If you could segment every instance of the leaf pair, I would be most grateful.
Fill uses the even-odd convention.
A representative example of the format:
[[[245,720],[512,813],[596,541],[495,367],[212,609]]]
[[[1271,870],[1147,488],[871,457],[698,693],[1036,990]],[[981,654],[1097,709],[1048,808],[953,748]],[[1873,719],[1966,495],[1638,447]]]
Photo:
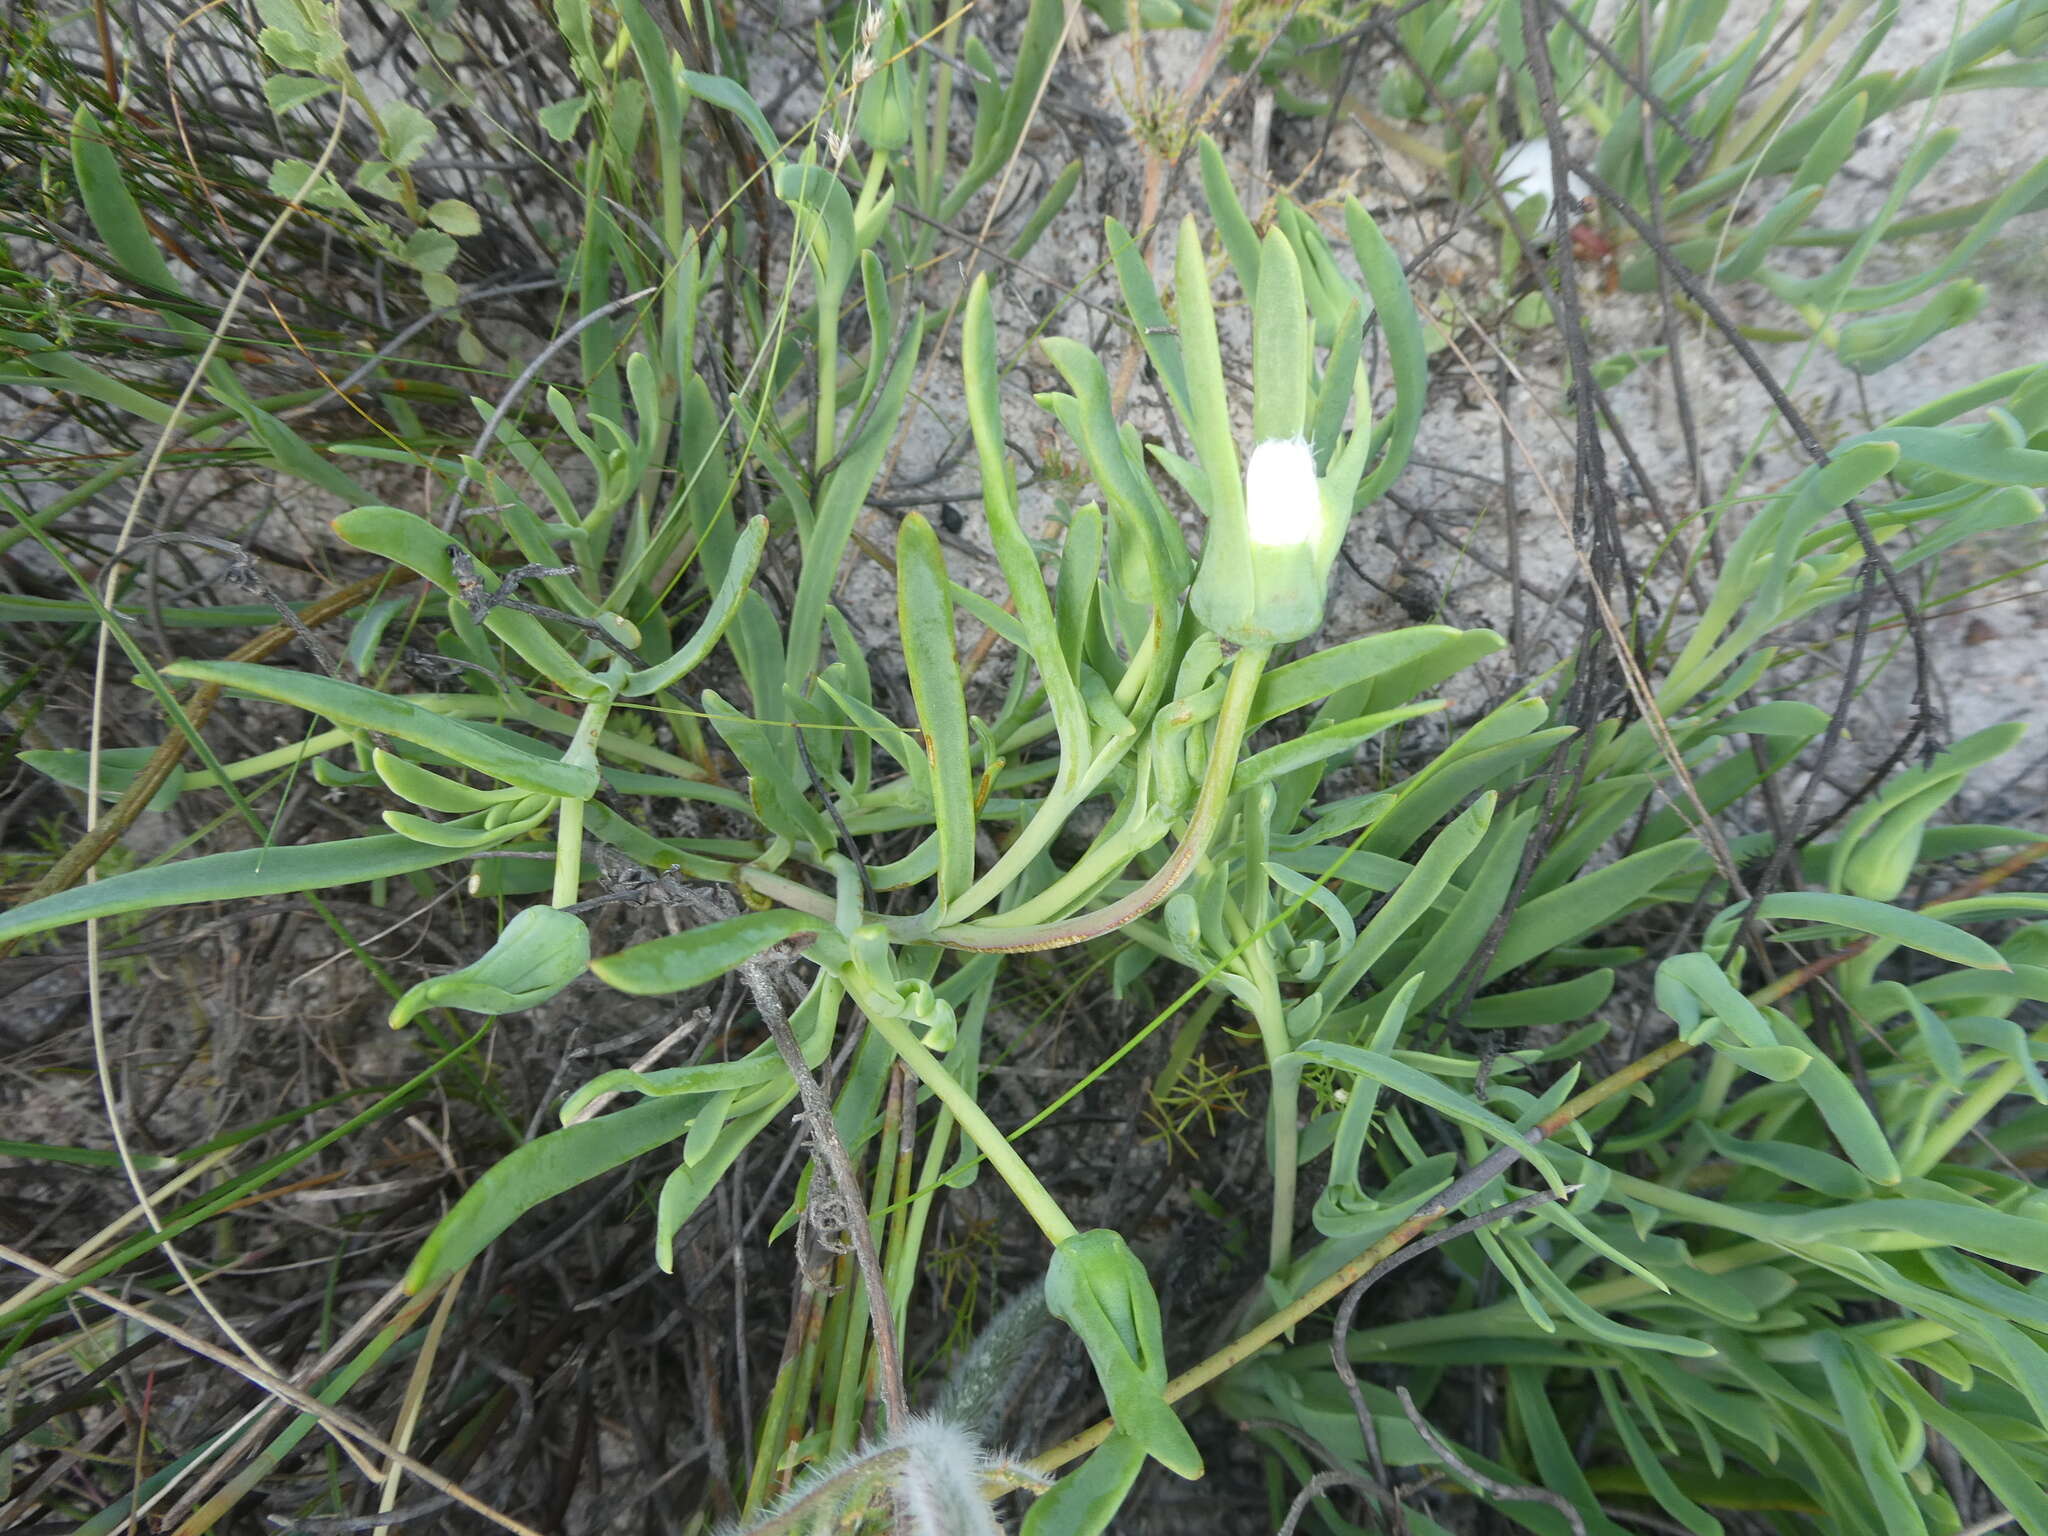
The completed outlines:
[[[1044,1283],[1047,1310],[1073,1328],[1087,1349],[1121,1438],[1185,1478],[1202,1476],[1202,1461],[1181,1421],[1162,1395],[1168,1379],[1158,1300],[1142,1264],[1117,1232],[1100,1228],[1069,1237],[1056,1248]]]

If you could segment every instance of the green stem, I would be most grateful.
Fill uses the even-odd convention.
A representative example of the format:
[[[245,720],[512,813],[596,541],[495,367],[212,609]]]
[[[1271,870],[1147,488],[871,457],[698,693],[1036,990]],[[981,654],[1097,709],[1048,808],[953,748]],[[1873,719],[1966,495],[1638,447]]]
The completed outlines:
[[[821,301],[818,312],[819,318],[815,450],[815,468],[821,473],[832,460],[836,446],[838,344],[837,325],[837,295],[833,295],[829,306]]]
[[[1245,970],[1257,992],[1258,1001],[1250,1010],[1258,1027],[1270,1077],[1268,1118],[1273,1194],[1269,1225],[1269,1274],[1280,1275],[1291,1261],[1299,1160],[1299,1089],[1302,1067],[1294,1053],[1268,943],[1263,937],[1250,940],[1244,952]]]
[[[973,924],[935,930],[932,937],[942,944],[965,949],[1013,953],[1042,950],[1086,942],[1120,928],[1164,901],[1190,877],[1221,824],[1245,737],[1249,729],[1252,706],[1270,651],[1269,647],[1248,647],[1239,652],[1219,711],[1203,783],[1183,838],[1155,875],[1128,895],[1102,908],[1054,923],[997,931]]]
[[[1098,938],[1133,921],[1166,900],[1189,878],[1220,826],[1270,647],[1250,647],[1239,651],[1220,707],[1202,786],[1182,840],[1156,873],[1135,890],[1104,907],[1050,923],[1008,929],[980,922],[928,928],[917,920],[867,915],[863,920],[881,924],[895,943],[927,942],[974,952],[1017,953],[1065,947]],[[832,899],[786,878],[747,868],[738,875],[739,884],[765,897],[830,921],[835,914]]]
[[[1272,1061],[1269,1109],[1273,1139],[1273,1205],[1269,1229],[1269,1272],[1277,1275],[1291,1263],[1299,1158],[1298,1100],[1301,1068],[1299,1059],[1289,1052]]]
[[[2021,1067],[2007,1063],[1996,1068],[1949,1112],[1904,1160],[1904,1172],[1910,1176],[1924,1176],[1980,1124],[1986,1115],[2009,1094],[2021,1079]]]
[[[973,1098],[919,1040],[904,1020],[863,1004],[863,1012],[889,1045],[944,1105],[1055,1247],[1078,1231],[1021,1156]],[[859,978],[849,974],[842,978],[850,993],[860,1000]]]
[[[577,901],[581,883],[585,801],[574,798],[560,800],[559,823],[554,874],[550,903],[557,908],[566,908]]]
[[[813,1292],[802,1296],[803,1316],[791,1325],[802,1333],[794,1361],[785,1356],[784,1368],[778,1371],[763,1418],[756,1453],[741,1513],[750,1515],[768,1501],[773,1476],[788,1448],[788,1430],[800,1384],[806,1399],[814,1376],[818,1348],[817,1321],[823,1305],[823,1296]]]
[[[560,909],[574,904],[580,891],[586,802],[578,798],[565,798],[560,802],[559,827],[551,904]],[[587,703],[563,758],[564,763],[596,767],[599,745],[613,701],[608,693]]]
[[[895,1324],[900,1337],[907,1327],[907,1311],[918,1258],[933,1205],[933,1198],[946,1172],[954,1120],[950,1110],[942,1107],[935,1119],[921,1173],[907,1204],[899,1207],[905,1218],[900,1236],[892,1237],[890,1255],[890,1293]]]

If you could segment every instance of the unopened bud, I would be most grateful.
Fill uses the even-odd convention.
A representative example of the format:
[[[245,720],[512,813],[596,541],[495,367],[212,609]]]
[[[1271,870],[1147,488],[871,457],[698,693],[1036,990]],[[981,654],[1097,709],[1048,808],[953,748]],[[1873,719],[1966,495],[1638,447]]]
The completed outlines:
[[[1329,574],[1349,518],[1349,508],[1334,509],[1327,504],[1310,444],[1301,438],[1270,439],[1255,446],[1247,467],[1241,527],[1228,526],[1240,515],[1228,510],[1212,512],[1200,570],[1191,597],[1198,619],[1220,638],[1242,646],[1268,646],[1305,638],[1321,626]]]

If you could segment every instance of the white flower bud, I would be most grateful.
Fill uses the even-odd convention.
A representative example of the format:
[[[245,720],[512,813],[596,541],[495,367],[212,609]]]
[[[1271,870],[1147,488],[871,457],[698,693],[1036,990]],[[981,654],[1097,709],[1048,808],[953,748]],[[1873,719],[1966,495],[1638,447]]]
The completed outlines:
[[[1256,545],[1269,547],[1302,545],[1315,538],[1323,526],[1321,495],[1311,447],[1304,439],[1271,439],[1255,446],[1246,473],[1246,508],[1250,541]]]
[[[1349,506],[1333,512],[1327,504],[1310,442],[1298,437],[1264,439],[1255,446],[1246,467],[1242,505],[1211,515],[1203,561],[1190,597],[1197,617],[1214,634],[1237,645],[1271,645],[1305,638],[1321,624],[1330,568],[1349,519]]]
[[[1554,188],[1553,152],[1548,139],[1536,139],[1518,144],[1504,153],[1494,174],[1509,205],[1515,207],[1532,198],[1541,197],[1547,207]],[[1589,188],[1577,174],[1567,173],[1567,194],[1575,208],[1590,198]]]

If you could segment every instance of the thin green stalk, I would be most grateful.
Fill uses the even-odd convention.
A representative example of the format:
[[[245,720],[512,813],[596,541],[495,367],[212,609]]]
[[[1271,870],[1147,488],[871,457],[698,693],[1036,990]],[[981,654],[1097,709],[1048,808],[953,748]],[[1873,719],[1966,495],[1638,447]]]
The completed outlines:
[[[909,1194],[916,1169],[916,1096],[908,1069],[899,1062],[892,1073],[891,1094],[900,1122],[897,1144],[896,1170],[890,1201],[886,1210],[887,1234],[885,1267],[891,1315],[901,1338],[903,1334],[915,1255],[907,1262],[904,1257],[906,1249],[922,1236],[922,1221],[917,1222],[914,1239]],[[921,1210],[928,1207],[928,1201],[917,1203]]]
[[[2021,1067],[2007,1062],[1995,1068],[1974,1088],[1901,1160],[1904,1172],[1910,1176],[1925,1176],[1959,1143],[1973,1132],[1987,1115],[2017,1086],[2022,1076]]]
[[[803,1299],[804,1310],[792,1325],[797,1331],[795,1360],[785,1360],[785,1367],[777,1372],[762,1422],[762,1429],[742,1508],[743,1515],[757,1511],[769,1499],[771,1482],[785,1450],[793,1405],[800,1388],[808,1396],[808,1385],[815,1371],[818,1335],[823,1296],[807,1287]]]
[[[1270,653],[1269,647],[1248,647],[1238,652],[1217,718],[1204,779],[1184,836],[1158,872],[1133,892],[1107,906],[1057,922],[992,933],[984,924],[936,929],[931,936],[940,943],[979,951],[1026,952],[1066,946],[1102,937],[1161,904],[1191,876],[1221,824],[1250,720],[1252,705]]]
[[[581,883],[585,801],[566,796],[559,802],[559,828],[550,904],[558,908],[567,908],[577,901]]]
[[[1104,907],[1055,922],[1007,929],[981,922],[927,928],[920,919],[864,915],[864,921],[881,924],[895,943],[927,942],[978,953],[1021,953],[1064,947],[1101,937],[1144,915],[1172,895],[1192,874],[1218,832],[1250,720],[1251,708],[1271,649],[1249,646],[1238,653],[1219,712],[1203,783],[1184,836],[1158,872],[1131,893]],[[833,899],[794,880],[749,867],[738,872],[737,881],[744,889],[830,922],[836,916]]]
[[[868,1396],[865,1386],[870,1350],[867,1310],[866,1277],[856,1271],[835,1304],[847,1307],[846,1324],[837,1348],[838,1373],[832,1401],[828,1455],[837,1455],[851,1449],[859,1435]],[[869,1240],[880,1254],[884,1248],[886,1216],[896,1188],[902,1125],[900,1100],[892,1092],[886,1105],[877,1150],[874,1179],[868,1207]]]
[[[815,467],[821,473],[832,461],[836,447],[838,340],[836,309],[821,303],[818,309],[819,318],[815,444]]]
[[[916,1191],[897,1207],[903,1219],[899,1235],[892,1235],[890,1254],[890,1292],[894,1319],[900,1335],[907,1326],[908,1303],[924,1233],[932,1211],[933,1201],[947,1168],[954,1118],[950,1109],[942,1107],[936,1118]]]
[[[836,1372],[820,1372],[826,1378],[832,1398],[819,1404],[815,1418],[823,1420],[829,1415],[826,1455],[836,1456],[852,1448],[860,1434],[867,1396],[863,1386],[864,1368],[868,1361],[869,1332],[866,1317],[870,1303],[865,1280],[855,1267],[842,1263],[842,1289],[829,1305],[840,1314],[840,1326],[829,1332],[822,1356],[836,1360]]]
[[[1299,1160],[1299,1088],[1302,1070],[1300,1058],[1294,1054],[1268,946],[1263,938],[1253,942],[1245,952],[1259,1000],[1252,1010],[1266,1055],[1270,1078],[1268,1102],[1273,1188],[1269,1227],[1269,1273],[1279,1275],[1291,1261]]]
[[[975,1100],[917,1038],[910,1025],[880,1009],[868,1009],[863,1002],[863,1012],[895,1052],[944,1105],[1055,1247],[1078,1231],[1018,1152]],[[843,978],[850,994],[861,1002],[859,979],[849,976]]]
[[[580,890],[586,801],[565,797],[560,803],[560,816],[551,904],[561,909],[575,904]],[[599,743],[613,701],[606,695],[587,703],[563,759],[566,763],[596,766]]]

